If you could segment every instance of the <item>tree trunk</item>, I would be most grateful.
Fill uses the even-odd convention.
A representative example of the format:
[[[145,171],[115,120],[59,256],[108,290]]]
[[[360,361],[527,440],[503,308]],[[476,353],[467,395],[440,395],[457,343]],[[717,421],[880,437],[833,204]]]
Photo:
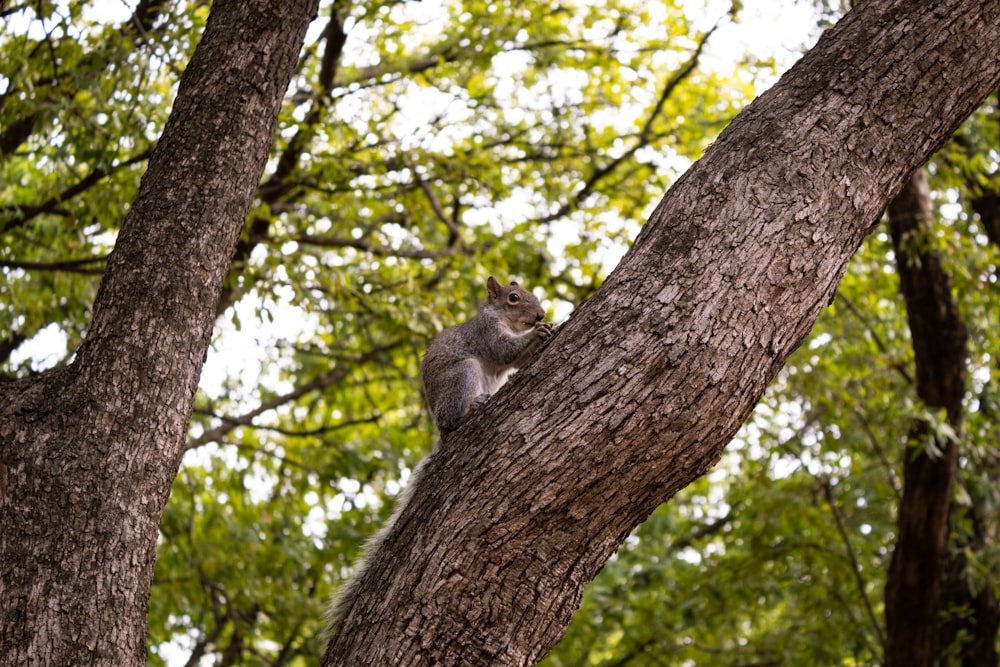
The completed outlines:
[[[957,468],[957,439],[937,434],[926,418],[917,417],[910,427],[903,465],[904,492],[898,511],[898,530],[885,588],[886,632],[883,663],[888,667],[917,667],[935,665],[939,656],[941,593],[946,558],[952,488]],[[944,409],[947,422],[956,433],[960,427],[966,372],[966,331],[951,293],[951,283],[933,239],[934,216],[926,174],[921,169],[912,176],[888,208],[890,230],[894,246],[901,291],[905,299],[915,360],[917,396],[927,409]]]
[[[713,466],[789,353],[799,344],[833,294],[847,262],[905,180],[1000,81],[1000,59],[967,46],[996,43],[1000,35],[1000,6],[993,0],[949,0],[926,2],[869,0],[851,12],[771,90],[747,108],[667,194],[625,258],[602,287],[555,335],[539,355],[425,461],[397,518],[368,559],[324,657],[324,665],[531,665],[561,637],[586,585],[634,527],[658,505]]]
[[[0,665],[144,665],[147,605],[160,517],[183,453],[187,426],[223,280],[268,155],[279,109],[308,24],[316,9],[317,0],[289,0],[283,2],[216,0],[201,42],[181,80],[174,108],[107,266],[85,343],[69,366],[29,380],[0,385]]]
[[[991,578],[987,577],[978,590],[971,590],[965,574],[969,553],[988,558],[988,552],[996,542],[998,517],[988,488],[1000,486],[1000,454],[995,448],[982,453],[969,464],[975,466],[975,475],[982,476],[982,483],[965,486],[972,501],[970,508],[952,505],[951,525],[955,534],[946,566],[940,608],[946,612],[942,630],[941,649],[950,655],[956,645],[960,647],[954,658],[964,667],[994,667],[998,664],[997,637],[1000,626],[1000,609]],[[1000,193],[982,185],[978,178],[970,176],[965,189],[971,193],[970,203],[989,239],[996,246],[1000,247]],[[988,400],[979,406],[990,419],[998,417]],[[957,526],[965,522],[971,529],[971,534]]]

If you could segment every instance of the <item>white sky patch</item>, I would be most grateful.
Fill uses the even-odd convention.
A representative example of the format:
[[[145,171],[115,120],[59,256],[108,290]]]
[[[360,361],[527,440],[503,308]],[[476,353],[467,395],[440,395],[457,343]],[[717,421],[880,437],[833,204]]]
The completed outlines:
[[[83,6],[82,16],[89,21],[96,21],[102,23],[122,23],[130,18],[137,4],[137,0],[93,0],[88,4]],[[64,6],[64,3],[57,3]]]
[[[56,324],[50,324],[29,340],[23,343],[10,354],[10,362],[12,366],[17,366],[26,361],[30,360],[30,368],[37,373],[52,368],[65,358],[68,352],[68,338],[64,331]]]
[[[816,12],[809,2],[776,2],[772,0],[748,0],[738,15],[738,22],[725,21],[710,39],[706,48],[703,66],[724,75],[731,74],[739,61],[748,55],[758,60],[773,58],[778,69],[774,77],[766,77],[758,82],[758,94],[771,85],[802,56],[803,52],[814,44],[819,35]],[[704,18],[695,25],[702,29],[709,29],[715,20],[724,15],[731,5],[730,0],[706,0]]]
[[[256,313],[260,298],[256,291],[252,291],[234,306],[240,325],[238,329],[229,318],[225,316],[217,322],[215,338],[210,348],[203,370],[200,387],[209,397],[218,398],[224,396],[233,397],[226,387],[227,378],[239,378],[238,384],[249,389],[255,388],[265,372],[266,362],[272,358],[272,353],[281,341],[296,340],[316,329],[317,318],[285,300],[277,303],[269,302],[265,305],[271,317],[262,318]],[[279,391],[281,382],[274,376],[268,383]],[[255,398],[249,397],[246,403],[248,407],[255,404]]]

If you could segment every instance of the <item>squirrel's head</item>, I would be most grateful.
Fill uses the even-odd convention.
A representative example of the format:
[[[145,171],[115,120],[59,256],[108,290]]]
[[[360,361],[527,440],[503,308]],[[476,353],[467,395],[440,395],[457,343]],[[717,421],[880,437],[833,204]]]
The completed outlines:
[[[536,296],[529,291],[523,288],[513,281],[508,285],[501,285],[494,277],[490,276],[487,282],[487,306],[502,310],[504,318],[514,331],[520,332],[532,329],[536,323],[544,320],[545,312]]]

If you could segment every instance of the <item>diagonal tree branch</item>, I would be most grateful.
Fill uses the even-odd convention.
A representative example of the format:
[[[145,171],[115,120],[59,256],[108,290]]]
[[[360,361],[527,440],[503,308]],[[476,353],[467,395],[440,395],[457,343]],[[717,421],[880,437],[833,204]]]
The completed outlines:
[[[471,250],[465,247],[453,246],[436,249],[422,249],[393,248],[389,246],[380,245],[367,240],[315,235],[299,235],[291,239],[297,242],[321,247],[336,248],[351,248],[382,257],[393,257],[411,259],[428,259],[470,254]]]
[[[186,448],[190,450],[211,442],[217,442],[224,436],[240,426],[253,426],[254,419],[264,413],[296,400],[309,393],[327,388],[345,379],[354,371],[355,366],[375,360],[401,344],[391,343],[367,351],[351,363],[342,363],[334,367],[327,373],[302,384],[290,391],[262,402],[255,408],[236,417],[222,417],[222,423],[189,441]]]
[[[1000,41],[1000,17],[994,0],[935,0],[933,12],[906,0],[859,2],[781,81],[747,107],[667,193],[622,261],[601,287],[548,342],[537,357],[433,451],[411,480],[406,499],[340,604],[343,615],[324,655],[323,665],[401,664],[531,665],[541,658],[562,635],[585,586],[624,539],[652,510],[714,465],[780,368],[831,299],[850,259],[895,193],[1000,82],[1000,61],[969,50],[967,44]]]
[[[102,268],[93,268],[92,265],[106,262],[107,256],[48,262],[38,262],[0,261],[0,267],[26,270],[31,271],[54,271],[74,273],[88,275],[100,275],[104,272]]]
[[[884,644],[884,633],[876,615],[867,591],[867,584],[864,577],[849,535],[845,527],[841,513],[833,493],[833,485],[826,475],[817,477],[835,523],[836,528],[843,544],[851,569],[858,594],[864,605],[871,627],[878,639],[880,644]],[[878,655],[878,649],[872,647],[873,655]]]
[[[654,123],[660,115],[664,106],[677,89],[697,68],[705,46],[712,35],[718,28],[721,23],[717,23],[698,39],[696,47],[686,62],[667,80],[652,110],[647,116],[642,128],[629,148],[621,155],[593,171],[569,201],[564,202],[557,210],[537,220],[538,223],[548,223],[563,217],[580,205],[586,198],[590,196],[601,182],[634,156],[642,148],[648,146],[654,137],[653,130]]]
[[[0,207],[0,216],[11,215],[17,216],[7,220],[0,229],[0,232],[7,232],[22,226],[29,222],[39,215],[56,212],[62,203],[71,199],[97,185],[107,177],[144,161],[149,157],[152,149],[147,149],[126,160],[119,162],[112,167],[97,167],[76,183],[57,194],[42,203],[28,206],[12,206]]]

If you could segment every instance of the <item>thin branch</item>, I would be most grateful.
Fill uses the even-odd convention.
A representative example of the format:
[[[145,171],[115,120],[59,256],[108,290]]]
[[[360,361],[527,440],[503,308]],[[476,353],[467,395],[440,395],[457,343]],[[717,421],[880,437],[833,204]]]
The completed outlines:
[[[6,0],[0,0],[0,17],[6,17],[22,11],[28,8],[29,4],[27,3],[18,4],[11,7],[6,7]]]
[[[20,212],[20,216],[9,220],[2,227],[3,233],[24,225],[39,215],[56,211],[61,203],[78,195],[93,187],[104,179],[120,170],[131,166],[147,159],[152,149],[147,149],[132,157],[109,168],[97,168],[78,182],[42,203],[31,206],[7,206],[0,208],[0,215],[16,213]]]
[[[889,349],[881,339],[878,334],[862,312],[846,297],[838,290],[836,294],[836,298],[841,301],[852,315],[866,327],[880,353],[891,359]],[[904,364],[897,362],[893,362],[890,367],[897,371],[906,382],[908,384],[912,385],[913,381],[912,377],[907,370]]]
[[[714,534],[721,530],[730,523],[734,514],[740,509],[741,504],[737,502],[731,505],[728,510],[723,516],[703,524],[686,536],[671,543],[668,548],[668,553],[676,553],[690,546],[696,541]]]
[[[0,268],[22,269],[28,271],[60,271],[88,275],[103,275],[103,268],[90,268],[90,265],[105,262],[108,257],[104,256],[51,262],[34,262],[0,261]]]
[[[866,583],[861,573],[861,568],[854,553],[849,536],[843,523],[841,515],[832,491],[832,486],[829,479],[821,475],[818,479],[834,519],[836,527],[840,536],[850,563],[854,580],[872,626],[878,639],[879,645],[884,645],[885,641],[882,628],[875,613],[868,595],[865,589]]]
[[[255,418],[268,411],[279,407],[312,392],[326,388],[346,378],[355,369],[353,364],[342,364],[331,369],[328,373],[303,384],[288,392],[263,402],[253,409],[241,415],[233,417],[221,417],[223,423],[188,442],[187,449],[190,450],[211,442],[217,442],[224,436],[241,426],[254,426],[253,422]],[[390,343],[390,344],[372,349],[356,359],[354,364],[362,364],[377,358],[400,343]]]
[[[323,435],[346,428],[350,428],[360,425],[374,423],[382,418],[382,414],[376,414],[363,418],[343,421],[336,424],[309,429],[300,430],[288,429],[275,426],[269,426],[255,425],[254,428],[260,430],[291,437],[314,437]],[[225,421],[229,418],[209,410],[196,408],[193,413]]]
[[[461,231],[457,224],[456,220],[446,214],[440,201],[431,189],[429,184],[423,179],[417,176],[417,183],[425,195],[435,215],[449,230],[454,240],[462,244],[462,240]]]
[[[880,462],[885,469],[897,503],[902,501],[902,486],[896,472],[894,463],[889,459],[881,445],[864,412],[853,403],[850,407],[851,411],[859,421],[863,430],[867,436],[872,448]]]
[[[390,63],[383,65],[360,68],[352,77],[336,82],[334,86],[341,88],[364,82],[381,80],[386,76],[398,77],[405,74],[419,74],[431,69],[438,65],[458,61],[458,54],[465,52],[450,45],[445,45],[427,56],[400,63]]]
[[[295,400],[308,393],[324,388],[342,380],[349,374],[351,368],[347,366],[337,366],[326,374],[297,387],[290,392],[275,397],[259,404],[256,408],[237,417],[223,417],[221,425],[206,431],[201,435],[188,443],[187,448],[189,450],[211,442],[218,442],[222,437],[241,426],[252,426],[254,419],[263,413]]]
[[[232,445],[238,449],[247,450],[256,453],[264,455],[281,463],[308,472],[318,472],[317,468],[306,464],[300,461],[292,459],[284,455],[280,455],[261,446],[254,445],[250,445],[246,443],[229,441],[230,442],[220,442],[220,444]]]
[[[717,22],[714,26],[703,34],[698,40],[696,48],[686,63],[666,82],[652,111],[648,116],[633,145],[619,157],[612,160],[602,167],[595,169],[580,189],[554,212],[535,221],[543,224],[556,220],[565,216],[591,194],[602,180],[614,172],[622,164],[633,157],[640,149],[648,145],[653,137],[653,124],[660,115],[665,104],[678,88],[697,68],[704,48],[712,34],[717,30],[722,22]]]
[[[429,259],[461,255],[471,253],[468,249],[458,246],[451,246],[434,250],[406,249],[396,249],[391,247],[373,243],[367,240],[313,235],[300,235],[291,238],[297,242],[321,247],[336,248],[352,248],[378,256],[383,257],[389,256],[408,259]]]
[[[27,337],[15,331],[10,333],[6,338],[0,339],[0,363],[9,360],[10,356],[21,344],[27,340]]]

